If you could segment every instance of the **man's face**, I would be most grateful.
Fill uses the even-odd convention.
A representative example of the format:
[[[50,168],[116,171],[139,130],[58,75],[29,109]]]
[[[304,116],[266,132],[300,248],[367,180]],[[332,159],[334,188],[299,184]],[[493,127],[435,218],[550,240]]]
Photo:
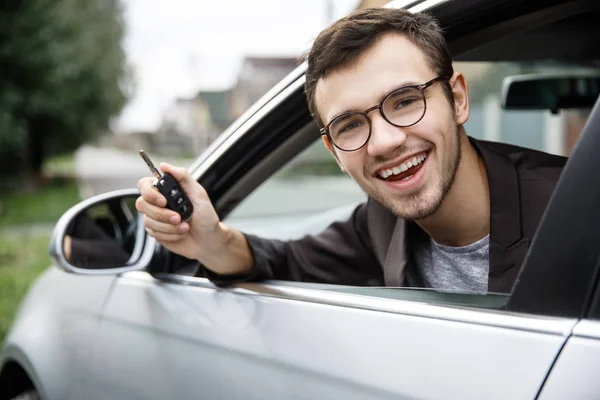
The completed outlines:
[[[401,217],[412,220],[428,217],[437,211],[451,186],[461,157],[459,131],[454,112],[438,81],[425,90],[426,110],[424,117],[415,125],[404,128],[394,126],[387,122],[377,110],[370,112],[371,126],[371,137],[365,146],[353,152],[345,152],[338,149],[332,150],[338,162],[363,189],[366,193]],[[387,34],[352,65],[333,72],[318,82],[315,96],[316,108],[325,125],[342,112],[363,111],[379,103],[387,94],[404,85],[425,83],[436,77],[428,64],[424,53],[403,35]]]

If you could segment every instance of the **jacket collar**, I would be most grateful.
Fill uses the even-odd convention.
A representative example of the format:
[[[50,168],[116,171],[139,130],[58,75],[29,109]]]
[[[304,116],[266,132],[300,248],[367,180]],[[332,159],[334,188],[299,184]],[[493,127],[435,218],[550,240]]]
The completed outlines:
[[[516,168],[508,156],[499,152],[487,145],[486,142],[470,138],[471,143],[478,152],[483,158],[486,166],[490,196],[490,236],[495,242],[504,247],[509,247],[521,239],[521,235],[520,194],[518,176]]]
[[[490,265],[488,291],[493,292],[508,292],[512,289],[513,277],[518,271],[518,266],[524,258],[529,246],[529,238],[522,238],[522,220],[521,215],[519,179],[516,167],[508,155],[499,152],[487,144],[487,142],[469,138],[471,143],[483,159],[486,166],[490,196]]]

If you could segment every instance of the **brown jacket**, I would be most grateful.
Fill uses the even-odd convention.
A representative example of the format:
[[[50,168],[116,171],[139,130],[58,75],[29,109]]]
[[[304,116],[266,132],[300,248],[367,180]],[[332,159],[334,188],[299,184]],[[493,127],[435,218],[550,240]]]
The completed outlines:
[[[426,235],[416,224],[397,217],[392,212],[370,198],[366,203],[358,206],[347,221],[334,223],[321,234],[287,242],[263,239],[250,235],[246,235],[256,262],[255,274],[248,277],[228,277],[218,276],[209,272],[207,276],[218,284],[227,284],[233,281],[273,279],[367,286],[394,286],[419,285],[420,279],[412,258],[411,250],[413,241],[426,239]],[[487,169],[491,201],[490,260],[488,292],[510,292],[545,208],[566,162],[566,158],[505,144],[487,142],[470,138],[471,143],[483,158]]]

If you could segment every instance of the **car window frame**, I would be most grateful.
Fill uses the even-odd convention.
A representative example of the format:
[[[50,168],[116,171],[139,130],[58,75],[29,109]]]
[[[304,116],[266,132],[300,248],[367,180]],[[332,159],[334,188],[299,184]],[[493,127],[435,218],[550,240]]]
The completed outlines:
[[[588,313],[587,317],[594,320],[600,320],[600,278],[597,278],[596,281],[594,292],[593,299],[591,302],[589,314]]]
[[[239,178],[239,170],[225,177],[217,172],[222,165],[233,160],[239,163],[240,149],[259,132],[265,129],[260,127],[264,118],[269,118],[269,112],[278,107],[284,107],[286,103],[294,103],[300,97],[304,96],[300,86],[304,81],[304,73],[306,65],[302,64],[293,73],[295,79],[287,79],[285,88],[280,85],[271,99],[267,100],[263,97],[261,107],[252,111],[251,115],[216,146],[207,157],[206,153],[201,157],[204,161],[196,164],[193,174],[206,188],[217,209],[222,218],[243,199],[234,199],[223,203],[220,198],[227,190],[227,185]],[[521,313],[557,316],[546,312],[540,303],[541,299],[531,293],[541,293],[539,282],[531,282],[530,273],[525,271],[533,268],[531,260],[527,267],[523,266],[519,282],[510,296],[506,310]],[[500,0],[486,0],[479,2],[467,1],[463,3],[443,0],[431,3],[434,7],[425,11],[438,18],[444,28],[462,25],[470,14],[459,18],[456,10],[453,14],[459,21],[444,20],[447,7],[463,6],[472,3],[505,5],[506,1]],[[548,18],[556,18],[556,13],[564,12],[564,3],[587,3],[587,0],[563,1],[553,0],[553,6],[535,10],[527,15],[519,14],[519,10],[513,10],[514,18],[538,20],[540,12]],[[481,41],[490,41],[516,29],[509,19],[496,24],[498,26],[482,28],[487,34],[479,36]],[[587,305],[587,302],[571,301],[560,308],[559,316],[578,317]],[[177,277],[172,274],[159,274],[160,279],[181,282],[182,278],[188,285],[191,280],[203,286],[208,282],[205,278]],[[265,147],[245,159],[257,162],[264,152],[274,148],[286,139],[285,135],[273,136],[278,140],[273,143],[274,147]],[[254,285],[252,288],[278,286],[275,281],[253,284],[236,284],[232,286],[233,291],[244,285]],[[478,31],[468,31],[461,37],[448,42],[451,49],[458,39],[471,39],[470,44],[473,38],[478,36]],[[512,299],[517,293],[517,300]]]
[[[600,266],[599,266],[595,276],[592,282],[593,286],[591,293],[591,298],[588,310],[585,317],[596,321],[600,321]],[[600,257],[599,256],[598,264],[600,265]]]

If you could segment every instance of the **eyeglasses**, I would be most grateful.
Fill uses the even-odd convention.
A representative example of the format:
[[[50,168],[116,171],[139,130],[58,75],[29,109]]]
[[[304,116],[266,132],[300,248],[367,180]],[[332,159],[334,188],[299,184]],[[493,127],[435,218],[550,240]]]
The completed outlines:
[[[402,127],[409,127],[415,125],[424,117],[427,106],[424,91],[436,82],[451,79],[445,76],[435,78],[423,84],[404,86],[393,91],[384,98],[379,105],[374,106],[362,112],[349,112],[338,116],[321,129],[321,134],[326,135],[335,147],[343,151],[355,151],[363,147],[368,141],[371,135],[371,121],[368,114],[377,109],[385,120],[393,126]]]

